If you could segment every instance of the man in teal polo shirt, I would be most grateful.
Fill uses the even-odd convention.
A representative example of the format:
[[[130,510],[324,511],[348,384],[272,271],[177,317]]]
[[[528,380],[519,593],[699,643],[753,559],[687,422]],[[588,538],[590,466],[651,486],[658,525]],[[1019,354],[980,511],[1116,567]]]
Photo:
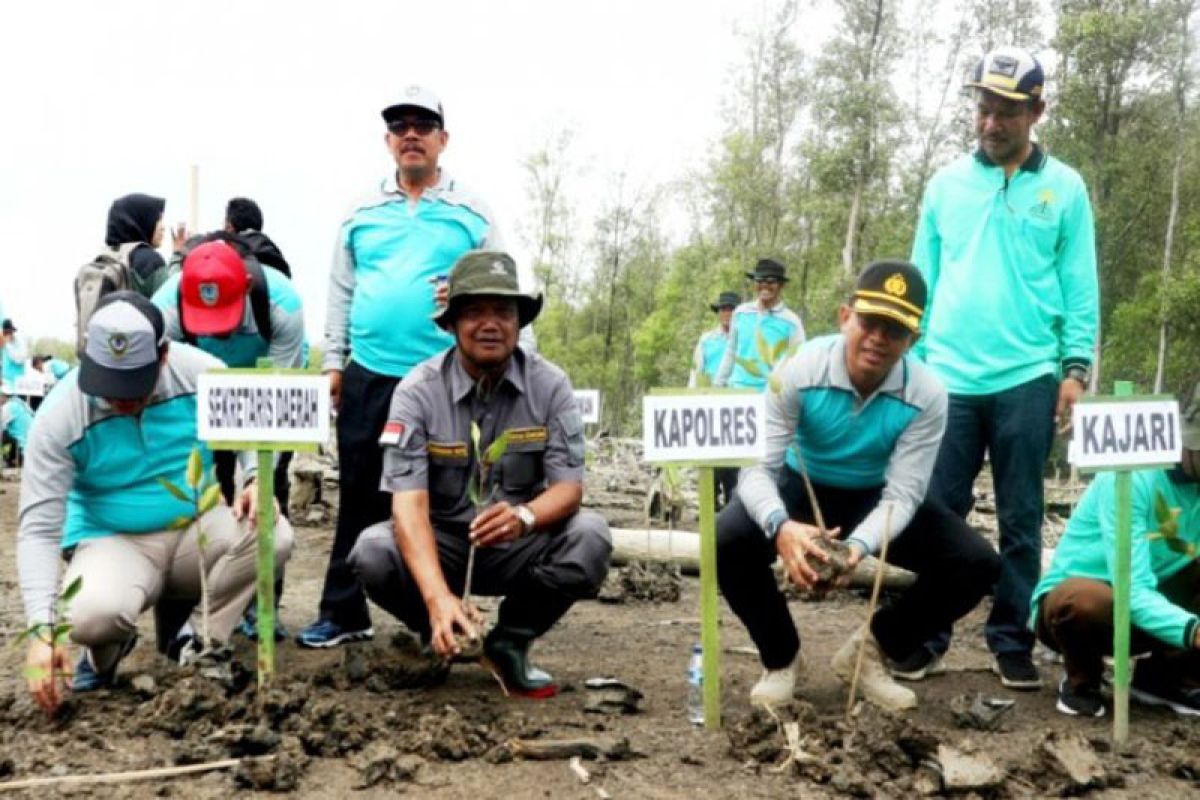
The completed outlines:
[[[441,101],[425,87],[410,86],[380,113],[386,126],[385,143],[396,166],[343,218],[330,276],[323,369],[329,375],[338,419],[340,502],[335,535],[320,602],[319,617],[296,637],[302,647],[329,647],[374,636],[364,593],[346,560],[361,531],[390,515],[391,494],[379,491],[383,458],[378,444],[395,387],[414,366],[450,346],[454,339],[432,322],[437,288],[461,255],[472,249],[499,248],[499,234],[487,205],[438,165],[449,140]]]
[[[1069,421],[1072,407],[1086,388],[1098,326],[1098,296],[1093,220],[1086,188],[1079,175],[1031,140],[1031,132],[1044,110],[1042,68],[1028,51],[1003,46],[987,54],[971,75],[979,149],[938,170],[926,188],[912,253],[929,286],[929,303],[917,352],[940,377],[950,393],[947,427],[930,490],[964,518],[973,503],[972,487],[987,452],[992,469],[1000,533],[1001,570],[985,632],[1001,682],[1013,689],[1037,689],[1041,680],[1031,658],[1034,634],[1027,629],[1030,595],[1039,577],[1043,504],[1043,471],[1054,436],[1055,420]],[[937,669],[938,655],[948,642],[944,637],[899,670],[900,677],[917,679]]]
[[[1183,415],[1183,460],[1178,467],[1168,470],[1140,470],[1132,473],[1131,501],[1132,541],[1130,602],[1131,644],[1134,652],[1151,652],[1148,658],[1137,661],[1130,696],[1144,703],[1166,706],[1181,714],[1200,715],[1200,563],[1196,559],[1200,533],[1200,392],[1194,391]],[[1103,717],[1105,706],[1101,691],[1104,657],[1113,651],[1113,561],[1115,552],[1117,503],[1114,471],[1098,474],[1080,501],[1055,552],[1050,568],[1033,593],[1032,620],[1039,640],[1064,656],[1065,675],[1059,685],[1057,709],[1068,715]]]
[[[729,342],[714,381],[715,385],[762,390],[774,365],[804,342],[805,334],[800,317],[788,308],[782,300],[782,289],[787,280],[784,264],[771,259],[759,259],[753,272],[745,273],[755,283],[756,299],[742,304],[734,310],[730,326]]]

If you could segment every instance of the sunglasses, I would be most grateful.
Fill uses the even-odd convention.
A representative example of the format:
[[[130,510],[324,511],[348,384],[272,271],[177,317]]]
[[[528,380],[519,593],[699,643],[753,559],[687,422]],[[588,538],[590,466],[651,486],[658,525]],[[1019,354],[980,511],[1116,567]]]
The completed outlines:
[[[394,135],[401,136],[405,135],[410,129],[416,132],[420,136],[426,136],[441,128],[440,124],[436,120],[426,119],[407,119],[403,120],[395,120],[387,123],[387,130]]]
[[[880,333],[887,339],[894,342],[898,342],[906,339],[913,333],[910,329],[901,324],[885,318],[867,314],[857,313],[857,320],[860,327],[863,331],[871,334]]]

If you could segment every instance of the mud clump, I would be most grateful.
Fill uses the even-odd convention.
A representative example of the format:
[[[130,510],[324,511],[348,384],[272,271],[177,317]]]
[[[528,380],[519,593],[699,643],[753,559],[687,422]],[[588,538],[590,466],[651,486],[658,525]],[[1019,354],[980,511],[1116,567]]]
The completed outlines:
[[[296,789],[309,761],[299,740],[292,736],[283,737],[281,744],[274,754],[267,756],[242,759],[237,768],[234,777],[237,786],[261,791],[290,792]]]
[[[677,565],[661,561],[634,561],[626,566],[611,570],[597,598],[600,602],[611,603],[639,602],[662,603],[673,603],[680,599],[682,591],[682,576]]]

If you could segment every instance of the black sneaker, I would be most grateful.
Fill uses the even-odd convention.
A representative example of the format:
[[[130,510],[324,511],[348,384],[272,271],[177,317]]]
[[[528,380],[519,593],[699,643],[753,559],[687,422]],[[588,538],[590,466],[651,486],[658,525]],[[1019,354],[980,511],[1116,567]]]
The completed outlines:
[[[1200,716],[1200,689],[1175,686],[1158,685],[1144,679],[1139,682],[1136,670],[1130,687],[1130,697],[1146,705],[1166,706],[1179,715]]]
[[[939,654],[935,653],[925,646],[921,646],[908,657],[898,661],[889,660],[888,664],[890,672],[894,677],[908,681],[920,681],[927,677],[945,672],[945,667]]]
[[[996,654],[993,670],[1000,678],[1002,684],[1008,688],[1026,691],[1032,691],[1040,689],[1042,685],[1040,675],[1032,660],[1031,654],[1027,652],[1006,652]]]
[[[1099,718],[1105,715],[1105,705],[1099,686],[1091,686],[1085,685],[1072,690],[1065,676],[1060,682],[1056,707],[1059,712],[1067,715]]]

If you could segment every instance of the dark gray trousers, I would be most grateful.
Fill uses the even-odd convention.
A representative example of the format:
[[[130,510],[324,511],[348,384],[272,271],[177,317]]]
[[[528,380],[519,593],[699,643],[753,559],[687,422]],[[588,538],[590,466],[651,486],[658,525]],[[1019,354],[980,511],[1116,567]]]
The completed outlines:
[[[596,595],[607,573],[612,546],[607,523],[598,513],[582,510],[554,529],[543,530],[503,545],[478,549],[475,558],[472,595],[506,596],[500,607],[498,627],[519,628],[536,637],[546,632],[577,600]],[[404,623],[411,630],[428,641],[430,630],[427,610],[415,580],[411,577],[396,544],[391,520],[373,525],[362,532],[347,560],[372,601]],[[463,594],[469,543],[465,533],[434,529],[441,568],[451,590],[459,596]]]

